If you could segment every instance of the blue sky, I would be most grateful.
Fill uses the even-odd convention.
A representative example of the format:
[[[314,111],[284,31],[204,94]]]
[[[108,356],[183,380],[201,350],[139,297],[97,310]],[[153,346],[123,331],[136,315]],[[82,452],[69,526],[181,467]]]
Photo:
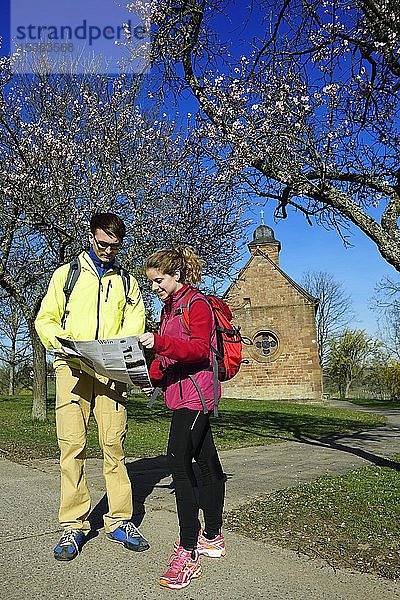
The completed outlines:
[[[398,274],[380,255],[374,243],[353,226],[350,240],[352,247],[345,248],[338,234],[333,231],[329,231],[317,226],[310,227],[302,216],[291,210],[287,219],[274,222],[273,213],[276,204],[272,203],[264,209],[264,222],[273,228],[276,236],[281,242],[280,267],[292,278],[298,282],[305,270],[325,271],[331,274],[337,282],[341,282],[352,298],[357,318],[353,326],[360,328],[364,328],[371,334],[376,333],[376,314],[369,309],[375,285],[384,276],[398,278]],[[36,15],[38,23],[44,24],[47,12],[52,7],[60,22],[61,17],[68,19],[68,6],[72,4],[77,7],[76,0],[64,4],[64,15],[56,11],[61,6],[52,0],[0,0],[0,31],[3,35],[9,28],[8,22],[10,5],[15,12],[18,6],[28,2],[34,11],[31,15]],[[76,10],[70,22],[81,23],[80,19],[89,14],[92,23],[116,22],[115,4],[113,0],[80,0],[78,5],[86,9],[81,13]],[[242,21],[232,16],[230,25],[225,22],[225,30],[228,38],[234,36],[237,40],[245,38]],[[256,226],[262,222],[258,208],[252,216],[254,222],[249,228],[249,241]],[[243,0],[237,0],[236,5],[236,13],[247,5]],[[249,256],[244,248],[242,264],[246,262]],[[181,116],[185,107],[184,104],[180,109]],[[251,25],[254,29],[256,18]]]

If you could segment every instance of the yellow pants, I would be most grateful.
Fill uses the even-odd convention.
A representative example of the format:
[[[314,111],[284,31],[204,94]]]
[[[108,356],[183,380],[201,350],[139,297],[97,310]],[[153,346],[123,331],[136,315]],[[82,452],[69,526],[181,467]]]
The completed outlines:
[[[103,474],[105,479],[109,510],[104,517],[105,532],[110,532],[120,525],[122,521],[131,519],[133,510],[131,484],[126,470],[123,446],[127,430],[127,420],[126,401],[123,395],[125,385],[100,377],[96,378],[84,372],[70,367],[66,364],[59,364],[56,368],[56,423],[58,442],[60,450],[61,490],[59,517],[60,524],[65,528],[74,528],[89,531],[90,525],[87,519],[91,508],[91,501],[86,479],[85,464],[88,425],[91,407],[98,426],[99,443],[103,453]]]

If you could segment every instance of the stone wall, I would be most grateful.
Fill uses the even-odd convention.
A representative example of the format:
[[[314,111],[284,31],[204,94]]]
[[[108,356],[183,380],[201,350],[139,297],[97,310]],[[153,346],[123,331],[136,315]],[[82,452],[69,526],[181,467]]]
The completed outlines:
[[[248,363],[242,365],[241,369],[234,379],[223,384],[223,395],[227,397],[244,398],[322,401],[322,376],[319,362],[316,335],[315,310],[316,306],[315,300],[280,270],[277,264],[278,258],[278,246],[270,244],[262,247],[251,248],[252,256],[240,275],[225,294],[225,298],[232,310],[235,324],[240,325],[242,334],[253,341],[253,345],[244,346],[244,359]]]

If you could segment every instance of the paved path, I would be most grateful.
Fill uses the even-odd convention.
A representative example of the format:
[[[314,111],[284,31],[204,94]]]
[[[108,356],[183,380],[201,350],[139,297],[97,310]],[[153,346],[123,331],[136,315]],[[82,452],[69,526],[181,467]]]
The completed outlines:
[[[160,457],[130,461],[128,465],[135,492],[135,512],[142,521],[141,529],[151,542],[151,550],[137,555],[106,539],[102,530],[86,544],[81,555],[69,564],[57,563],[52,556],[52,548],[60,534],[55,520],[58,506],[58,463],[54,460],[35,460],[19,464],[0,458],[0,537],[2,550],[0,560],[2,596],[5,600],[24,600],[71,599],[163,600],[175,594],[181,598],[195,600],[246,600],[250,598],[272,600],[400,600],[400,584],[373,576],[361,574],[345,569],[335,571],[324,562],[298,555],[290,551],[247,539],[234,532],[225,531],[228,553],[224,559],[215,560],[202,558],[203,575],[183,591],[165,590],[158,585],[158,577],[165,565],[177,528],[173,492],[164,457]],[[323,474],[344,472],[350,468],[371,464],[392,464],[386,457],[400,452],[400,411],[387,412],[388,423],[386,427],[353,435],[336,437],[324,442],[295,441],[269,446],[221,452],[221,458],[228,477],[226,509],[238,506],[250,497],[311,480]],[[101,460],[88,460],[88,478],[95,507],[92,516],[93,527],[99,527],[105,504]]]

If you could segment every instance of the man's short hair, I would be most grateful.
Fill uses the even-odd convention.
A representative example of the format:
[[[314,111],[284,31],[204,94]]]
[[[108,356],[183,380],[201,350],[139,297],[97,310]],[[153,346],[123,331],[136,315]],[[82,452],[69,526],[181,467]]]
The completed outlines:
[[[109,213],[96,213],[91,217],[90,224],[90,228],[92,235],[95,235],[96,230],[100,229],[109,235],[113,235],[122,241],[126,233],[126,228],[121,218],[113,213],[107,212]]]

